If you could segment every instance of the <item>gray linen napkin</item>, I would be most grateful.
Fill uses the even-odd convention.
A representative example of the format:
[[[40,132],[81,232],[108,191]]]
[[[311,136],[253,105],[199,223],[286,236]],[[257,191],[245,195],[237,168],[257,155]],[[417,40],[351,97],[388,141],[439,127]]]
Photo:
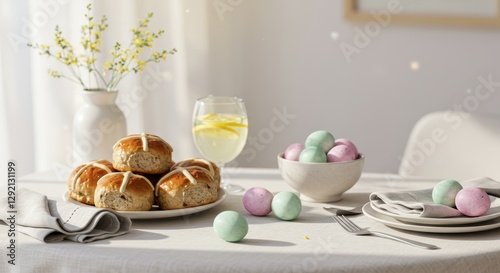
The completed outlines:
[[[58,201],[49,199],[44,195],[21,187],[16,194],[16,224],[19,231],[44,242],[54,242],[61,241],[65,239],[81,243],[91,242],[97,240],[121,235],[127,233],[131,226],[131,220],[127,217],[106,209],[100,209],[92,207],[80,206],[62,201]],[[11,209],[7,208],[7,201],[5,197],[0,200],[0,219],[7,224]]]
[[[375,192],[371,193],[369,198],[372,206],[399,215],[409,215],[433,218],[443,218],[447,217],[464,216],[456,209],[443,205],[435,204],[432,199],[432,187],[431,189],[427,189],[412,191],[388,192]],[[500,182],[491,179],[487,177],[482,177],[459,182],[464,188],[473,186],[478,187],[484,190],[490,195],[500,197]]]

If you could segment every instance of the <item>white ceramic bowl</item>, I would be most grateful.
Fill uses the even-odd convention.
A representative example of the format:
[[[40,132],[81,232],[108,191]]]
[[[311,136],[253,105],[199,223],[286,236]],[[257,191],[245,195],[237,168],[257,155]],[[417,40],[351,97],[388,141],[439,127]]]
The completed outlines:
[[[283,154],[277,155],[278,164],[282,177],[287,183],[287,184],[300,193],[300,197],[303,201],[314,202],[334,202],[342,199],[342,194],[354,186],[359,179],[363,170],[365,157],[360,153],[357,160],[346,162],[324,163],[307,163],[288,160],[283,158]]]

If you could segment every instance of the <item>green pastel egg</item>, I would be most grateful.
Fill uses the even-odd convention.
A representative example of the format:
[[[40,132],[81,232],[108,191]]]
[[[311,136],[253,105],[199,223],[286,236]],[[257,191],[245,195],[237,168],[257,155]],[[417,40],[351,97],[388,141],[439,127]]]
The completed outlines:
[[[323,163],[327,162],[327,158],[326,153],[319,147],[315,146],[311,146],[306,148],[300,153],[299,160],[299,162],[318,163]]]
[[[335,139],[333,135],[329,132],[328,131],[320,130],[321,131],[316,131],[310,134],[306,139],[305,143],[305,147],[315,146],[320,147],[323,151],[325,153],[329,151],[335,144]]]
[[[446,179],[441,181],[434,186],[432,193],[432,198],[434,203],[438,204],[447,205],[445,206],[455,207],[455,198],[458,193],[463,187],[458,181],[450,179]]]
[[[282,220],[286,220],[287,221],[296,219],[299,216],[302,209],[302,204],[300,198],[295,194],[291,192],[281,192],[276,194],[273,199],[271,204],[272,210],[275,216]]]
[[[248,232],[248,223],[246,219],[239,213],[235,211],[225,211],[220,213],[216,216],[214,220],[213,225],[214,230],[218,237],[228,242],[239,242],[245,237]]]

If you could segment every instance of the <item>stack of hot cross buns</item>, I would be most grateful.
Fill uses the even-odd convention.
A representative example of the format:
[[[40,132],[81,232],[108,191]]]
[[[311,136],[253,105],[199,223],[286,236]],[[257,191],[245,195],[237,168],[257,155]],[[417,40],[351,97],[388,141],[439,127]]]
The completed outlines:
[[[162,210],[167,210],[194,207],[211,203],[217,201],[220,182],[220,175],[219,168],[212,162],[199,158],[190,158],[175,163],[172,159],[173,148],[163,139],[155,135],[142,133],[130,135],[121,139],[113,146],[112,161],[104,160],[96,160],[82,164],[74,169],[68,179],[69,196],[80,202],[102,208],[106,208],[121,211],[147,211],[152,209],[155,204]]]

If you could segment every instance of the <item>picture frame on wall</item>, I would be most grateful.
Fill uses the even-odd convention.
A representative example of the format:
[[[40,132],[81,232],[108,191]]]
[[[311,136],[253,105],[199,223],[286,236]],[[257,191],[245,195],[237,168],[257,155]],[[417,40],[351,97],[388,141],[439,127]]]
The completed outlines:
[[[472,1],[468,0],[345,0],[344,5],[344,14],[346,19],[350,21],[364,22],[383,17],[390,23],[405,24],[430,25],[465,26],[478,27],[500,27],[500,0],[476,0]]]

